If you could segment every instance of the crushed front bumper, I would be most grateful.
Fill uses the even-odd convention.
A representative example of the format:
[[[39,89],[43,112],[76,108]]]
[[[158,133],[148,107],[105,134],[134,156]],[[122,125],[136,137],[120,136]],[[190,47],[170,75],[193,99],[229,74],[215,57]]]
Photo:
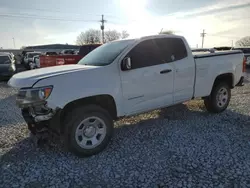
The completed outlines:
[[[58,108],[54,110],[46,108],[44,110],[43,106],[35,106],[37,107],[32,107],[22,108],[22,115],[24,119],[28,125],[28,127],[32,134],[37,134],[35,133],[45,129],[50,130],[59,134],[60,134],[61,131],[60,126],[60,119],[61,109]]]

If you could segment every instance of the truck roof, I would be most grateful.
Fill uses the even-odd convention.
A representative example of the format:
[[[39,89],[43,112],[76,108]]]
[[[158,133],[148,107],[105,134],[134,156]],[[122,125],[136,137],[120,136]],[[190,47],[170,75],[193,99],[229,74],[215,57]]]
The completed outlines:
[[[171,34],[159,34],[155,35],[152,35],[140,37],[140,39],[144,39],[157,38],[166,38],[164,37],[173,38],[183,38],[181,39],[185,38],[182,36]]]

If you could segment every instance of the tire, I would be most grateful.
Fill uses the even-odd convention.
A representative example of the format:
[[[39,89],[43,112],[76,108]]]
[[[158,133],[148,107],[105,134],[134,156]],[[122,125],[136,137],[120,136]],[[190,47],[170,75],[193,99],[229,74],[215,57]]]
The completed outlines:
[[[220,82],[214,86],[210,95],[204,99],[204,103],[207,110],[208,111],[214,113],[219,113],[224,111],[228,106],[230,101],[231,95],[231,90],[229,86],[226,82]]]
[[[84,157],[93,155],[97,154],[106,148],[112,137],[113,133],[113,121],[111,117],[107,111],[99,106],[95,105],[90,105],[74,109],[66,116],[65,125],[65,142],[67,149],[76,155],[80,157]]]

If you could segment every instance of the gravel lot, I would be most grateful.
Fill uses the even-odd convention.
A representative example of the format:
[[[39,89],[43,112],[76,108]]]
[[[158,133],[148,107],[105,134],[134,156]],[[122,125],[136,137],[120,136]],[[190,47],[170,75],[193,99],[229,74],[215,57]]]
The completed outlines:
[[[65,152],[60,144],[40,149],[34,147],[28,137],[28,131],[22,118],[19,109],[15,107],[15,90],[7,87],[5,83],[0,83],[0,166],[0,187],[86,187],[213,187],[250,187],[250,120],[249,116],[250,96],[250,84],[233,90],[231,104],[227,111],[221,114],[213,115],[206,112],[202,100],[194,100],[187,103],[122,120],[116,123],[115,135],[113,141],[106,150],[98,155],[81,159]]]

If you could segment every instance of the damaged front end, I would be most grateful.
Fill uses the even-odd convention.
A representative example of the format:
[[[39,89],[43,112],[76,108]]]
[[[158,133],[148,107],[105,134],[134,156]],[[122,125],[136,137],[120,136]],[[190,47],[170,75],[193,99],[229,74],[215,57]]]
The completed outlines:
[[[48,107],[46,99],[49,97],[51,92],[52,92],[53,88],[52,86],[45,86],[47,87],[31,88],[26,88],[20,89],[17,95],[16,101],[17,105],[22,111],[22,115],[27,124],[30,131],[33,135],[36,135],[50,131],[50,132],[59,133],[60,131],[59,124],[60,126],[60,112],[61,112],[60,108],[52,108]]]

